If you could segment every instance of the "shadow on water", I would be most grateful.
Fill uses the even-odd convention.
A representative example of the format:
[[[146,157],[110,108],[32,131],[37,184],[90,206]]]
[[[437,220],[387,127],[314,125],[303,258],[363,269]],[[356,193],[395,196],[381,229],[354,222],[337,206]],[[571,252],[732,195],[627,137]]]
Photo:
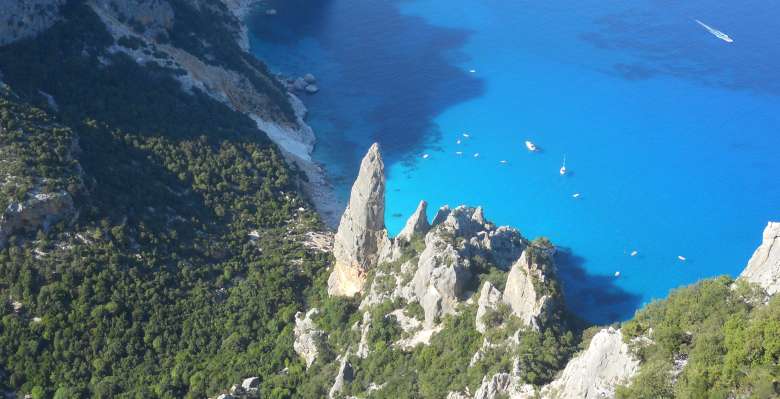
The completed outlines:
[[[585,267],[586,259],[573,253],[567,248],[560,248],[555,257],[559,277],[563,285],[564,294],[567,308],[576,315],[592,323],[603,325],[631,318],[640,304],[641,297],[625,290],[615,284],[615,277],[607,275],[595,275],[588,272]]]
[[[484,92],[484,82],[466,71],[460,64],[469,60],[461,50],[471,34],[468,30],[435,26],[418,17],[401,14],[398,1],[374,0],[353,1],[337,0],[314,2],[298,0],[269,1],[269,7],[277,8],[277,14],[270,18],[260,11],[252,16],[249,22],[252,35],[263,42],[290,48],[291,52],[302,51],[307,41],[314,41],[322,52],[323,61],[339,72],[329,77],[333,81],[323,82],[322,91],[307,101],[316,112],[329,114],[326,126],[314,126],[318,134],[318,145],[337,156],[338,167],[328,169],[342,171],[344,181],[351,182],[357,172],[360,159],[372,141],[382,144],[383,156],[388,164],[405,159],[436,140],[441,134],[433,119],[452,106],[479,96]],[[311,54],[291,54],[290,56],[313,62]],[[332,176],[340,182],[342,177]]]

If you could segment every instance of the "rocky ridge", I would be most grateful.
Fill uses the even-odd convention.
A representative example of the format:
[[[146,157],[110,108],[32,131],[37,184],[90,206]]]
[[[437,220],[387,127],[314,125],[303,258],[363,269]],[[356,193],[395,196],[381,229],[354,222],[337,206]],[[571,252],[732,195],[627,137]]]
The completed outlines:
[[[510,373],[498,373],[490,377],[484,376],[482,383],[472,396],[465,392],[451,392],[447,399],[495,399],[503,396],[513,399],[530,399],[534,398],[555,399],[581,398],[585,399],[608,398],[614,397],[616,387],[629,381],[639,371],[639,362],[632,354],[628,345],[624,343],[621,332],[610,327],[599,331],[592,339],[587,349],[573,357],[555,380],[539,389],[520,381],[517,367]]]

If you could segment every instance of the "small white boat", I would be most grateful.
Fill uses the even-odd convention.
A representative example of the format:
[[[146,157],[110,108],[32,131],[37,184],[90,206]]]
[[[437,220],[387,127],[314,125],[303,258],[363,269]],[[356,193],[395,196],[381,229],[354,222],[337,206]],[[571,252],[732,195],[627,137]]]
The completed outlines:
[[[456,144],[460,145],[461,144],[461,140],[459,138],[457,141],[456,139]]]
[[[461,135],[465,138],[469,138],[470,136],[470,134],[468,133],[464,133]]]
[[[633,257],[637,255],[638,255],[638,251],[634,250],[630,253],[631,258],[632,257]]]
[[[474,69],[470,69],[469,72],[472,73],[476,73],[476,70]]]
[[[579,193],[575,193],[571,196],[576,199],[580,198],[581,194]]]
[[[525,143],[526,148],[531,152],[535,152],[537,151],[537,147],[533,142],[526,140]]]
[[[565,154],[563,160],[563,164],[561,167],[559,171],[560,175],[562,176],[566,175],[567,171],[565,164],[566,164],[566,159]]]
[[[499,162],[502,164],[506,164],[509,162],[506,160],[500,160]]]
[[[475,158],[477,158],[481,155],[478,153],[474,153],[473,156]]]
[[[620,277],[621,275],[620,271],[616,271],[614,274],[615,277]]]
[[[723,32],[719,31],[696,19],[694,21],[698,23],[699,25],[703,27],[710,33],[716,37],[728,43],[732,43],[733,39]]]
[[[456,151],[455,154],[459,156],[463,155],[463,152],[461,151]]]
[[[431,156],[430,155],[426,153],[427,154],[423,154],[422,157],[423,159],[427,159]]]
[[[679,255],[676,257],[681,261],[685,261],[687,260],[686,257]]]

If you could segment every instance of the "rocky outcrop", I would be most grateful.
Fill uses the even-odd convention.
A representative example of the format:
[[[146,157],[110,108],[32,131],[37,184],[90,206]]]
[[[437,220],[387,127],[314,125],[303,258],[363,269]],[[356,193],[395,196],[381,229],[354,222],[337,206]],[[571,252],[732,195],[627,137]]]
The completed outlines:
[[[443,237],[437,234],[428,234],[425,239],[426,247],[420,255],[416,273],[413,280],[414,291],[425,314],[425,327],[431,327],[437,323],[441,315],[453,313],[462,296],[464,285],[472,277],[467,265],[462,259],[451,243],[447,242]]]
[[[744,271],[740,274],[739,278],[757,284],[763,288],[766,292],[770,296],[780,292],[780,222],[769,222],[764,230],[762,242],[750,259]]]
[[[334,241],[333,253],[335,258],[335,265],[328,281],[328,291],[330,295],[341,296],[352,296],[362,291],[367,271],[376,266],[381,248],[389,244],[384,222],[385,202],[385,184],[384,165],[379,150],[379,146],[375,142],[362,160],[359,174],[352,188],[349,203],[342,216]]]
[[[483,333],[487,330],[487,326],[483,318],[489,311],[495,311],[501,299],[502,293],[497,289],[489,281],[484,283],[479,296],[475,325],[478,332]]]
[[[592,339],[587,349],[573,358],[567,365],[559,377],[551,383],[542,389],[542,397],[554,399],[581,398],[585,399],[608,398],[614,397],[616,385],[627,384],[638,371],[639,367],[639,361],[633,357],[627,344],[624,343],[621,332],[612,328],[600,330]]]
[[[66,0],[0,0],[0,46],[5,45],[23,39],[33,37],[49,28],[61,18],[60,9],[66,2]]]
[[[507,277],[506,286],[501,300],[510,307],[513,314],[522,320],[525,324],[538,329],[540,316],[549,309],[553,300],[552,296],[543,292],[548,278],[546,270],[551,262],[541,252],[534,249],[526,249],[512,267]]]
[[[424,236],[430,228],[430,225],[427,219],[427,202],[423,200],[418,204],[417,209],[407,221],[404,227],[396,237],[397,240],[401,240],[410,241],[415,236]]]
[[[334,381],[334,383],[329,391],[329,398],[332,399],[336,398],[343,391],[345,383],[352,381],[353,377],[353,369],[346,356],[342,356],[340,360],[339,369]]]
[[[29,233],[40,229],[47,231],[51,225],[74,213],[73,200],[67,190],[51,193],[29,193],[26,200],[9,204],[5,211],[0,217],[0,248],[4,247],[9,236],[15,233]]]
[[[313,308],[304,314],[300,311],[295,315],[294,340],[293,347],[296,353],[304,359],[307,369],[315,361],[319,353],[319,345],[324,336],[324,331],[317,329],[312,317],[318,314],[318,308]]]
[[[491,377],[485,376],[480,386],[472,396],[462,392],[451,392],[447,398],[496,399],[502,397],[517,399],[530,399],[534,398],[551,399],[568,399],[572,398],[593,399],[614,398],[616,386],[628,383],[639,370],[639,361],[633,357],[627,344],[623,342],[620,330],[609,328],[600,331],[592,339],[587,349],[571,359],[557,379],[538,390],[531,385],[522,383],[519,377],[520,371],[517,361],[511,373],[497,373]]]
[[[507,373],[499,373],[490,378],[485,376],[480,386],[474,394],[474,399],[491,399],[495,398],[499,395],[507,392],[512,382],[511,376]]]

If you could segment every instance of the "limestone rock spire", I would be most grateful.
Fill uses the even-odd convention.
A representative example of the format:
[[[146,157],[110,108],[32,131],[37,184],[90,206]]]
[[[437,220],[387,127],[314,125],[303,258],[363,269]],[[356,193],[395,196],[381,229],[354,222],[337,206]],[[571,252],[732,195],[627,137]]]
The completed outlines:
[[[328,281],[328,291],[331,296],[352,296],[362,291],[367,271],[376,265],[380,250],[386,245],[388,241],[384,218],[385,208],[385,183],[384,164],[380,153],[378,144],[374,143],[362,160],[358,176],[352,187],[349,203],[342,216],[334,241],[333,251],[336,262]]]
[[[412,239],[413,236],[418,235],[425,235],[431,227],[427,219],[427,201],[421,200],[416,210],[413,214],[407,221],[404,227],[396,238],[408,241]]]

